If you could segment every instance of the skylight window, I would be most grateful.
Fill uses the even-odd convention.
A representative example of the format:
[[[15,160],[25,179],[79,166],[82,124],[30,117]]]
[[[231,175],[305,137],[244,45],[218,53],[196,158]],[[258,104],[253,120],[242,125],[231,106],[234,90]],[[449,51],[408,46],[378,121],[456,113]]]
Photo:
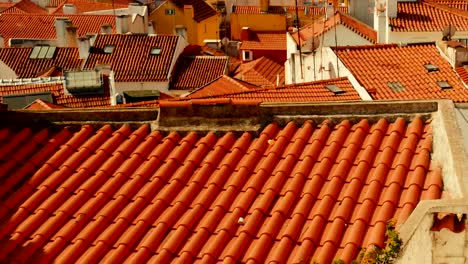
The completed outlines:
[[[437,85],[443,89],[450,89],[453,87],[446,81],[439,81],[438,80]]]
[[[427,70],[429,72],[439,71],[439,70],[438,66],[431,64],[425,64],[424,66]]]
[[[40,46],[35,46],[31,52],[30,56],[28,57],[31,59],[51,59],[54,57],[56,49],[56,47],[42,45]]]
[[[392,91],[397,92],[403,91],[405,88],[405,86],[401,84],[401,83],[397,81],[392,81],[394,82],[388,82],[387,85]]]
[[[105,54],[112,54],[115,48],[115,45],[105,45],[104,50],[103,50]]]
[[[325,86],[327,89],[335,94],[341,94],[346,92],[340,88],[340,87],[335,84],[330,84]]]
[[[151,55],[160,55],[162,50],[160,49],[162,48],[157,47],[153,47],[150,52]]]

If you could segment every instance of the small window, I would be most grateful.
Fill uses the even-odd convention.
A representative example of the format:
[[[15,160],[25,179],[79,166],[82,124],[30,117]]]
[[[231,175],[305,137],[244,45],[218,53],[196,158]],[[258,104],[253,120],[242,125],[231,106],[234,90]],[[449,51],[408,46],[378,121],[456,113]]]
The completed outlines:
[[[424,66],[427,70],[429,72],[439,71],[439,69],[436,65],[430,64],[425,64]]]
[[[248,50],[243,50],[242,53],[242,59],[245,61],[249,61],[253,60],[252,51]]]
[[[397,92],[403,91],[405,88],[405,86],[399,82],[398,81],[394,81],[392,82],[388,82],[387,85],[392,91]]]
[[[115,48],[115,45],[105,45],[104,50],[103,50],[105,54],[112,54]]]
[[[153,47],[150,52],[151,55],[160,55],[161,53],[161,48],[157,47]]]
[[[335,84],[330,84],[325,86],[327,89],[335,94],[341,94],[346,92],[340,88],[340,87]]]
[[[173,9],[166,9],[165,12],[166,15],[175,15],[175,10]]]
[[[439,81],[438,80],[437,85],[443,89],[449,89],[453,87],[446,81]]]

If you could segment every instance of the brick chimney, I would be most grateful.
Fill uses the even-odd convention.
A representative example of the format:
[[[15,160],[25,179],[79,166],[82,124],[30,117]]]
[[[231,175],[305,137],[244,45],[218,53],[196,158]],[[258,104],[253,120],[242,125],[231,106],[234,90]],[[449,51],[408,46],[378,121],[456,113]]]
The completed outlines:
[[[106,24],[102,24],[101,27],[101,34],[111,34],[112,32],[112,25],[107,23]]]
[[[260,12],[263,13],[268,13],[269,7],[269,0],[260,0]]]
[[[63,7],[63,13],[66,14],[75,14],[77,13],[76,6],[73,4],[64,4]]]
[[[71,27],[72,26],[72,22],[67,18],[61,17],[59,17],[55,19],[55,25],[57,42],[57,46],[60,47],[66,47],[67,45],[67,27]]]
[[[80,59],[85,59],[87,58],[89,54],[89,50],[91,46],[90,39],[90,37],[89,36],[86,36],[78,38],[78,45],[79,55]]]
[[[77,27],[72,26],[68,26],[67,28],[66,26],[66,41],[67,47],[78,47],[77,34]]]
[[[251,31],[249,27],[242,27],[240,37],[240,41],[246,41],[250,40]]]

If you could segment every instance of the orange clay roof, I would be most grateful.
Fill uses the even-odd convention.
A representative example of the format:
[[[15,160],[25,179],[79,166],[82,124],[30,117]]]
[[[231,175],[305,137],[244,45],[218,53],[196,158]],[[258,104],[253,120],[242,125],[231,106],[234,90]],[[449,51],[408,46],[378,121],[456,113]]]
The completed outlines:
[[[335,51],[340,59],[356,78],[367,90],[374,99],[443,99],[441,98],[451,99],[456,102],[468,102],[468,91],[464,86],[452,67],[440,54],[434,44],[418,44],[399,47],[393,44],[385,45],[354,47],[340,47]],[[405,87],[399,91],[392,90],[388,85],[392,82],[398,82]],[[437,85],[437,81],[448,81],[453,88],[449,89],[443,89]],[[429,72],[424,66],[426,64],[432,64],[438,67],[438,71]]]
[[[113,15],[68,15],[60,14],[56,15],[52,14],[2,14],[0,20],[0,30],[5,42],[5,47],[8,47],[8,39],[13,38],[40,39],[56,39],[55,18],[62,17],[68,17],[72,22],[73,26],[77,27],[77,32],[78,36],[83,36],[89,33],[99,33],[101,30],[101,25],[106,24],[112,25],[113,32],[115,29],[115,20]],[[39,26],[41,30],[36,30]]]
[[[262,57],[253,61],[241,64],[235,72],[234,78],[242,80],[246,82],[254,84],[258,86],[267,87],[276,87],[279,80],[279,85],[284,85],[284,66],[266,57]]]
[[[227,73],[228,67],[229,57],[225,56],[193,56],[185,57],[179,57],[179,58],[176,64],[172,77],[170,89],[193,90],[211,82],[221,76]]]
[[[204,20],[213,16],[216,16],[218,13],[212,6],[203,0],[170,0],[170,1],[175,3],[179,8],[184,8],[184,5],[192,5],[194,10],[194,17],[193,19],[198,22],[200,22]]]
[[[46,83],[44,84],[35,84],[13,85],[4,85],[0,84],[0,96],[26,94],[44,92],[51,92],[54,100],[52,103],[66,107],[75,108],[95,107],[110,106],[110,100],[109,89],[105,90],[104,94],[100,95],[93,95],[73,96],[64,94],[64,88],[62,83]],[[3,98],[0,99],[3,101]]]
[[[334,16],[328,19],[322,18],[301,28],[299,31],[302,40],[306,40],[314,36],[321,36],[321,35],[335,27],[336,25],[341,24],[372,43],[376,43],[377,39],[377,34],[375,30],[367,25],[352,17],[348,15],[341,12],[336,12]],[[298,41],[298,32],[292,34],[292,36],[297,43]]]
[[[240,14],[261,14],[260,9],[261,10],[259,6],[239,5],[235,5],[233,13]],[[270,6],[268,13],[271,14],[282,14],[291,13],[295,12],[296,8],[295,6]],[[325,11],[326,11],[325,7],[318,7],[308,6],[307,9],[308,15],[325,15]],[[345,13],[348,13],[348,7],[339,7],[338,10]],[[300,5],[297,8],[298,11],[304,12],[306,6]]]
[[[286,31],[249,31],[249,40],[243,40],[240,49],[243,50],[271,50],[286,51]]]
[[[36,100],[26,107],[23,109],[30,110],[44,110],[57,109],[64,108],[66,107],[58,105],[45,101],[44,101],[41,99],[36,99]]]
[[[392,31],[440,31],[449,25],[455,25],[458,30],[468,31],[468,5],[466,0],[462,8],[465,9],[459,9],[434,2],[424,0],[419,2],[398,2],[398,9],[397,18],[390,18],[390,22]]]
[[[124,8],[128,8],[128,4],[122,3],[102,2],[94,0],[67,0],[63,2],[51,13],[58,14],[63,14],[63,6],[66,4],[73,4],[76,8],[77,13],[92,12],[92,11],[107,10]]]
[[[464,82],[467,86],[468,84],[468,65],[464,66],[456,67],[455,69],[457,73],[458,73],[460,77]]]
[[[409,122],[401,118],[391,121],[381,119],[374,123],[365,118],[341,121],[335,124],[330,121],[309,121],[299,124],[292,121],[285,124],[269,123],[257,133],[171,132],[152,130],[148,123],[138,126],[116,125],[61,127],[15,126],[1,128],[0,135],[1,184],[0,189],[0,262],[71,263],[214,263],[218,262],[289,263],[306,262],[331,263],[333,259],[341,259],[347,263],[356,258],[361,248],[384,247],[387,220],[395,219],[398,224],[404,222],[421,200],[440,198],[442,186],[441,169],[431,162],[432,124],[416,117]]]
[[[386,45],[351,47],[340,47],[335,51],[338,55],[340,59],[356,78],[367,90],[371,96],[375,99],[450,99],[456,102],[468,102],[468,91],[464,86],[452,67],[440,54],[434,44],[417,44],[400,47],[390,44]],[[447,81],[454,88],[448,89],[443,89],[437,85],[437,81]],[[399,91],[395,91],[390,88],[391,82],[398,82],[405,87]],[[431,64],[436,66],[440,69],[429,73],[424,64]]]
[[[30,59],[29,57],[33,49],[34,48],[4,48],[0,49],[0,60],[12,69],[16,73],[18,78],[32,78],[46,76],[50,73],[57,70],[58,67],[61,70],[65,70],[80,69],[83,62],[83,60],[79,58],[78,48],[63,48],[57,47],[54,55],[52,59]]]
[[[284,103],[289,102],[338,101],[355,101],[362,100],[347,78],[338,78],[336,79],[332,79],[307,83],[286,85],[273,88],[267,88],[249,89],[251,90],[237,92],[220,94],[216,96],[206,96],[206,97],[229,98],[236,101],[249,101],[272,102],[280,102]],[[345,92],[340,94],[335,94],[326,88],[326,86],[331,84],[335,84]]]
[[[178,40],[178,35],[144,35],[138,34],[134,35],[130,34],[99,34],[96,38],[93,46],[84,67],[86,69],[94,69],[96,65],[103,64],[109,64],[115,73],[115,80],[119,82],[146,81],[168,81],[169,72],[172,60],[173,60]],[[107,44],[116,46],[111,54],[106,54],[102,51]],[[161,48],[161,55],[151,55],[150,52],[153,48]]]
[[[31,14],[35,13],[44,14],[48,14],[47,10],[39,6],[33,2],[29,0],[21,0],[10,7],[2,11],[1,13],[5,14],[6,13],[26,13]]]
[[[254,89],[258,88],[258,86],[242,81],[223,75],[218,78],[212,82],[196,90],[188,95],[189,98],[205,98],[216,97],[228,94],[240,93]]]

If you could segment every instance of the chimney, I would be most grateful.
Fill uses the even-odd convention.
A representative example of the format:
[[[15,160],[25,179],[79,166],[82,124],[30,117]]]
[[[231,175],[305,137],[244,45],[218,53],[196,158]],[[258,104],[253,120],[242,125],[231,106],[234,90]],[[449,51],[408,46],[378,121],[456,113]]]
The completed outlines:
[[[185,17],[195,18],[194,17],[194,10],[192,5],[184,5],[184,13]]]
[[[148,25],[148,34],[155,34],[155,32],[154,27],[152,22],[149,22]]]
[[[76,6],[73,4],[64,4],[63,7],[63,13],[66,14],[75,14],[77,13]]]
[[[260,13],[268,13],[269,9],[269,0],[260,0]]]
[[[102,24],[101,27],[101,34],[111,34],[112,32],[112,25],[107,23],[106,24]]]
[[[77,27],[72,26],[68,26],[67,28],[66,26],[66,41],[67,47],[78,47],[77,36]]]
[[[445,55],[452,67],[460,67],[464,65],[464,63],[468,62],[468,48],[464,47],[464,46],[461,42],[455,41],[436,41],[436,45],[441,52]]]
[[[120,15],[116,17],[116,30],[117,34],[124,34],[128,32],[129,32],[128,22],[129,20],[129,15]]]
[[[325,8],[325,18],[328,19],[333,17],[335,12],[335,8],[333,4],[334,3],[328,3],[326,7]]]
[[[249,27],[242,27],[240,37],[240,41],[247,41],[251,38],[250,37],[251,32]]]
[[[79,55],[80,59],[85,59],[87,58],[89,54],[89,50],[91,46],[90,41],[90,37],[88,36],[84,36],[86,37],[82,37],[78,38],[78,45]]]
[[[387,16],[390,18],[396,18],[397,16],[397,0],[387,0],[386,6],[387,8]]]
[[[374,29],[376,30],[377,34],[377,42],[380,43],[386,43],[387,25],[387,21],[386,10],[385,1],[388,1],[386,0],[376,0],[375,4],[374,19]]]
[[[0,34],[0,48],[5,48],[4,42],[4,38],[3,35]]]
[[[57,46],[60,47],[66,47],[67,45],[67,27],[72,26],[72,24],[70,20],[68,18],[58,17],[55,21],[55,25],[57,42]]]

